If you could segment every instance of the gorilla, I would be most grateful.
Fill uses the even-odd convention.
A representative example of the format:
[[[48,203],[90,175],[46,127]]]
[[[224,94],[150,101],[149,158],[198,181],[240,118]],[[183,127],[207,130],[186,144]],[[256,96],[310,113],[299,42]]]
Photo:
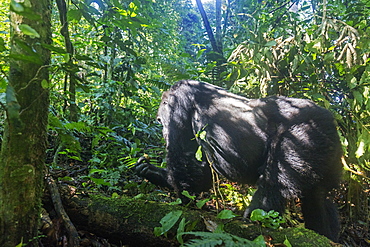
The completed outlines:
[[[333,116],[329,111],[308,100],[277,96],[258,99],[248,99],[231,93],[221,88],[207,83],[190,80],[183,80],[174,84],[169,91],[164,92],[158,112],[157,119],[163,126],[163,136],[166,142],[166,154],[167,168],[163,169],[150,164],[146,159],[140,158],[136,167],[137,174],[160,186],[171,188],[178,192],[185,190],[197,192],[209,190],[212,184],[212,169],[229,180],[258,186],[250,204],[243,217],[247,217],[254,209],[275,210],[283,215],[287,200],[300,197],[306,227],[326,236],[334,241],[338,241],[339,225],[336,205],[328,198],[328,193],[339,185],[342,169],[340,158],[342,149]],[[197,160],[195,155],[200,145],[203,155],[202,161]]]

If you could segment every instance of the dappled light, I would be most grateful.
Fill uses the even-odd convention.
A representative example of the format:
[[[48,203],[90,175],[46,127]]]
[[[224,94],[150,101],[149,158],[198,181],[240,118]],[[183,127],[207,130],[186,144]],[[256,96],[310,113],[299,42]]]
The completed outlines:
[[[370,19],[369,0],[282,1],[238,0],[85,0],[9,0],[0,5],[0,247],[29,246],[233,246],[243,245],[262,246],[368,246],[370,242],[370,96]]]

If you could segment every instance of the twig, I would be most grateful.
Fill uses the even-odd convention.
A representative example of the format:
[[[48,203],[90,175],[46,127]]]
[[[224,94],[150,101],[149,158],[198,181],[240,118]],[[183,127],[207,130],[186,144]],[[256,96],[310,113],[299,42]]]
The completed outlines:
[[[366,179],[369,179],[364,173],[351,169],[345,160],[343,156],[341,159],[341,160],[345,170],[347,170],[356,175],[358,175]]]
[[[26,85],[19,89],[17,93],[18,93],[23,90],[27,89],[31,84],[31,83],[40,79],[39,77],[38,77],[41,72],[42,69],[51,67],[51,65],[44,65],[40,67],[39,67],[35,75]]]
[[[1,102],[0,103],[1,109],[2,107],[5,112],[7,109],[6,105]]]

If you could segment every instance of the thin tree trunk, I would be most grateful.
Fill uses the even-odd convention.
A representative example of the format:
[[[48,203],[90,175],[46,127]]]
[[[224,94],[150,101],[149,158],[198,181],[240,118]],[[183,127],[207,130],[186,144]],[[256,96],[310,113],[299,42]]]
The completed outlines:
[[[223,26],[222,35],[226,35],[227,25],[228,27],[228,21],[230,14],[230,4],[231,6],[230,1],[232,0],[227,0],[227,4],[226,11],[224,19]]]
[[[58,8],[59,12],[59,16],[62,28],[61,29],[61,33],[64,38],[66,50],[69,55],[68,66],[68,70],[74,68],[73,59],[74,54],[74,50],[73,45],[71,41],[68,27],[67,12],[67,8],[65,0],[58,0],[56,1]],[[76,104],[76,81],[75,74],[72,70],[68,72],[69,82],[68,92],[67,94],[69,98],[69,120],[74,122],[78,122],[78,108]]]
[[[215,38],[211,27],[207,16],[202,3],[201,0],[196,0],[197,5],[203,20],[204,25],[209,39],[213,50],[215,52],[222,54],[222,51],[220,51]]]
[[[222,21],[221,10],[221,0],[216,0],[216,33],[215,37],[216,41],[217,49],[221,55],[223,53],[222,36],[221,19]]]
[[[206,31],[212,47],[213,52],[207,53],[207,58],[211,61],[215,61],[217,66],[213,67],[212,74],[213,83],[217,84],[222,81],[222,73],[226,70],[226,66],[221,66],[227,61],[223,56],[222,40],[221,9],[221,0],[216,0],[216,36],[214,35],[208,19],[203,6],[201,0],[196,0],[200,14],[201,14]]]
[[[9,82],[6,93],[6,111],[7,115],[0,158],[0,247],[14,247],[23,242],[29,246],[38,246],[37,241],[31,241],[38,236],[38,230],[41,207],[41,198],[43,190],[44,163],[46,150],[49,98],[48,88],[49,84],[48,66],[50,61],[50,51],[43,48],[41,44],[50,44],[51,31],[50,26],[51,7],[50,0],[29,0],[22,8],[32,15],[23,15],[24,11],[20,7],[10,13],[11,27],[11,42]]]

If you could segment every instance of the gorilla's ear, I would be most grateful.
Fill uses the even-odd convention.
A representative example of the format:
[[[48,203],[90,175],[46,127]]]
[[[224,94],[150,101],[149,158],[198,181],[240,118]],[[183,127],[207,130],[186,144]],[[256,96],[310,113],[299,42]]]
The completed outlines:
[[[168,103],[168,100],[170,92],[169,91],[165,91],[165,93],[164,91],[162,95],[162,99],[161,103]]]
[[[170,94],[169,90],[162,93],[162,99],[160,104],[158,110],[156,118],[157,118],[157,122],[163,125],[164,124],[168,123],[169,121],[170,115],[169,117],[170,110],[168,107],[168,102]]]

